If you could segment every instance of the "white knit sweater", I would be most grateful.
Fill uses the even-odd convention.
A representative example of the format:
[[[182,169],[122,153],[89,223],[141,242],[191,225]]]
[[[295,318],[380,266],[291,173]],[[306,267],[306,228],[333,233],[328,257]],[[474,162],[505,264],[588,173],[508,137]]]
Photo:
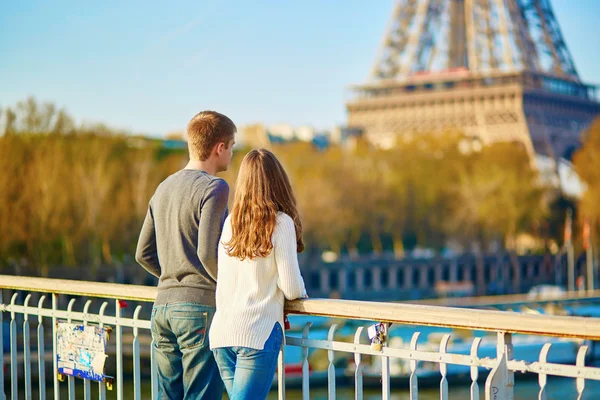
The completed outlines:
[[[229,216],[225,221],[218,250],[218,275],[216,293],[216,313],[212,322],[209,334],[210,349],[238,346],[262,350],[276,322],[284,328],[283,315],[284,297],[291,300],[306,296],[305,286],[298,265],[296,237],[294,223],[289,215],[279,212],[272,237],[273,249],[267,257],[240,260],[227,254],[223,244],[231,240],[231,222]]]

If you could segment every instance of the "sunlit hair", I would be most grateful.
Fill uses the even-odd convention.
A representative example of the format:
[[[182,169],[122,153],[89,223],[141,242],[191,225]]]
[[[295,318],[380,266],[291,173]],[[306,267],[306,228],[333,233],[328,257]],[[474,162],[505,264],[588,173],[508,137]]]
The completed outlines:
[[[227,147],[233,138],[237,128],[231,119],[224,115],[214,111],[202,111],[193,117],[188,124],[186,132],[190,159],[195,160],[205,161],[209,158],[214,146],[221,142]]]
[[[241,259],[268,256],[273,249],[272,236],[275,227],[277,212],[284,212],[294,220],[296,235],[297,251],[301,252],[305,249],[302,237],[302,224],[296,206],[296,201],[287,175],[284,169],[273,153],[264,149],[250,151],[244,158],[241,163],[236,183],[235,195],[231,215],[232,236],[230,241],[224,244],[229,255]]]

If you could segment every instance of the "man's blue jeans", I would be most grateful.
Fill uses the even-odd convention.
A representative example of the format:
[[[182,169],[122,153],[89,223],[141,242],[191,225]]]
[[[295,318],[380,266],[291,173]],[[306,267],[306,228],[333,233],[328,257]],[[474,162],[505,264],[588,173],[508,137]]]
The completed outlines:
[[[262,350],[243,347],[228,347],[213,349],[218,367],[230,400],[255,400],[266,399],[273,382],[278,356],[283,338],[283,332],[280,324],[276,323]]]
[[[156,362],[158,373],[158,395],[159,399],[179,400],[184,399],[222,400],[224,387],[213,355],[209,348],[208,331],[216,309],[212,307],[199,304],[186,302],[154,306],[152,310],[151,325],[152,337],[154,341]]]

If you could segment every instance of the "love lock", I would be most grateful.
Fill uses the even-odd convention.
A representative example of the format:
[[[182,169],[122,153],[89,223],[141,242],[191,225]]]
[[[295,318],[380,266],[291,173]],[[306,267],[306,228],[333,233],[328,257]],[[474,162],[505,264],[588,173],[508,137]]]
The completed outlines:
[[[106,385],[106,389],[110,391],[112,391],[114,386],[114,378],[112,377],[106,376],[104,379],[104,381]]]
[[[375,340],[372,340],[371,347],[372,350],[377,351],[382,351],[383,346],[382,343],[379,342]]]
[[[383,323],[378,323],[373,325],[368,328],[368,335],[371,340],[371,349],[375,351],[382,351],[383,345],[385,343],[386,337],[385,327]]]

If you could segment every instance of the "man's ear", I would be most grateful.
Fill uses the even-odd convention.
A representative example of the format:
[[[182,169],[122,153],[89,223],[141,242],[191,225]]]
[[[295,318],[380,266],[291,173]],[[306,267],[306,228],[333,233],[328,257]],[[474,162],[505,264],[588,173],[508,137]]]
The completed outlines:
[[[219,143],[215,145],[215,151],[217,155],[219,155],[224,151],[226,150],[226,146],[224,142],[219,142]]]

